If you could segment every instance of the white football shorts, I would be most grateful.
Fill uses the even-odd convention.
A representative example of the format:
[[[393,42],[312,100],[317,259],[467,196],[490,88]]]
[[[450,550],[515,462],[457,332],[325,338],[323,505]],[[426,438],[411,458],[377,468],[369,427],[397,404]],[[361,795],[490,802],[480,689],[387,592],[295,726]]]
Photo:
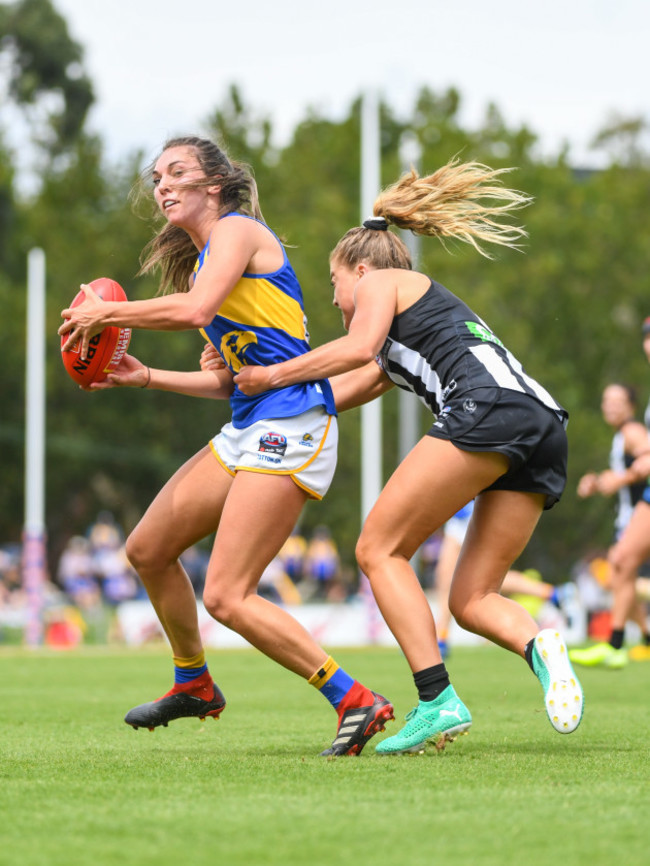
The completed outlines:
[[[329,488],[336,468],[338,439],[338,429],[337,418],[328,414],[323,406],[317,406],[299,415],[285,418],[258,421],[245,428],[237,429],[229,421],[209,443],[213,453],[229,474],[233,475],[240,470],[269,474],[290,475],[295,483],[314,499],[321,500]]]

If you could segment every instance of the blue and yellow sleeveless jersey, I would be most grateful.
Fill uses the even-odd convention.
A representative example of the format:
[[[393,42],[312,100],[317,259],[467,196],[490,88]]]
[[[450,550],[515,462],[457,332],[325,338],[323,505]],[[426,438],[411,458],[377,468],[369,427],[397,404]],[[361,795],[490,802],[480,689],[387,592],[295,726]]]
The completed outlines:
[[[244,273],[225,300],[211,323],[200,332],[219,351],[229,369],[235,374],[245,365],[269,366],[306,353],[310,348],[301,287],[282,246],[284,263],[278,271],[267,274]],[[253,397],[246,396],[236,387],[230,399],[233,425],[237,428],[243,428],[259,420],[288,417],[300,414],[317,405],[323,405],[329,414],[336,415],[332,391],[328,380],[322,379],[272,390]],[[209,240],[197,259],[195,270],[197,274],[210,253]],[[236,217],[253,219],[245,215],[233,212],[222,218]]]

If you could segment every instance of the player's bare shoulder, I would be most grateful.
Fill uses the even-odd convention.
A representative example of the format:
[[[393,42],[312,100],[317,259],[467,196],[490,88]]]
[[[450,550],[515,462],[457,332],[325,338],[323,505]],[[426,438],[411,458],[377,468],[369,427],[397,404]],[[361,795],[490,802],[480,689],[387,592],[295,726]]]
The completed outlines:
[[[275,272],[281,269],[285,262],[285,255],[281,241],[266,224],[260,221],[251,219],[243,220],[248,224],[251,238],[254,242],[255,248],[248,266],[247,270],[254,274],[267,274]]]
[[[431,284],[430,278],[421,273],[404,269],[391,269],[388,273],[390,274],[396,288],[396,309],[397,315],[410,307],[415,303],[428,291]]]

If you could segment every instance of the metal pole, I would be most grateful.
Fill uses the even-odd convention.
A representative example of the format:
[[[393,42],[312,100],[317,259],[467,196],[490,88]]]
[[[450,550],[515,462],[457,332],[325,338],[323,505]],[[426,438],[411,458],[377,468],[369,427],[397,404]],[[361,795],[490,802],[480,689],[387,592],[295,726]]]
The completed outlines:
[[[41,248],[33,248],[28,255],[26,366],[25,494],[25,504],[22,565],[23,583],[28,598],[28,617],[25,634],[25,641],[30,647],[42,644],[43,634],[42,614],[44,589],[47,572],[46,559],[46,534],[44,502],[45,478],[45,254]]]
[[[399,424],[398,429],[398,457],[399,461],[403,460],[419,439],[419,400],[412,394],[400,389],[398,397]],[[419,141],[414,132],[405,132],[401,137],[399,145],[399,154],[403,173],[414,167],[418,172],[420,168],[422,149]],[[419,263],[421,238],[409,231],[403,231],[402,237],[410,251],[413,269],[417,270]]]
[[[381,460],[382,456],[382,441],[381,398],[377,398],[361,407],[361,452],[361,517],[363,522],[380,494],[382,482]],[[380,139],[379,106],[378,94],[374,91],[369,91],[363,96],[361,110],[361,221],[372,215],[373,204],[380,190]]]
[[[398,438],[399,461],[403,460],[419,439],[419,425],[420,403],[415,395],[400,389],[398,407],[399,414],[398,433]],[[406,131],[401,137],[399,147],[399,154],[403,172],[409,171],[412,167],[419,171],[421,162],[422,150],[420,142],[415,133]],[[413,269],[417,270],[419,265],[421,238],[409,231],[403,231],[402,235],[411,255]],[[420,554],[418,549],[410,561],[415,573],[420,575]]]
[[[361,406],[361,522],[363,523],[380,494],[382,483],[382,399],[378,398]],[[361,222],[371,216],[374,202],[380,190],[380,156],[379,107],[378,94],[372,90],[363,95],[361,107]],[[367,616],[367,637],[370,644],[376,643],[381,617],[367,577],[361,572],[359,590],[365,604]]]

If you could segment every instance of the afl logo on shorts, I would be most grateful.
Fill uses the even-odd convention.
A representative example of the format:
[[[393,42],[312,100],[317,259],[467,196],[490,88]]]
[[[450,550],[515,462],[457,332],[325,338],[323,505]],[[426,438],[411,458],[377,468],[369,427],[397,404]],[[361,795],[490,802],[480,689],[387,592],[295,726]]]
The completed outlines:
[[[260,438],[260,445],[258,450],[261,452],[283,455],[285,454],[287,446],[287,439],[283,434],[272,432],[264,433]]]

